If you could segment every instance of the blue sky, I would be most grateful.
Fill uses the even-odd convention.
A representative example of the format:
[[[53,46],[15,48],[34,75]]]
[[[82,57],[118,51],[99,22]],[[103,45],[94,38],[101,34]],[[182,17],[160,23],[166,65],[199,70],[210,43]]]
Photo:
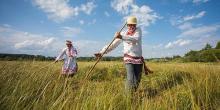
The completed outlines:
[[[204,47],[207,42],[213,46],[220,40],[220,14],[217,13],[220,9],[220,3],[216,0],[0,0],[0,53],[21,53],[38,55],[55,56],[65,47],[65,40],[72,40],[79,52],[79,56],[90,56],[102,49],[102,47],[110,42],[115,32],[118,31],[125,21],[126,17],[133,15],[137,16],[139,25],[142,29],[143,33],[143,56],[146,58],[171,56],[176,55],[183,55],[190,50],[198,50]],[[122,44],[117,49],[111,52],[108,56],[122,56]]]

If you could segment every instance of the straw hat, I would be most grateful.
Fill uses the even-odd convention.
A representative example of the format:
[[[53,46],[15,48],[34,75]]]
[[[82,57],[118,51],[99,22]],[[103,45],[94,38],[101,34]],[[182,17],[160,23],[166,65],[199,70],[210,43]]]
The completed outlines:
[[[72,44],[72,42],[70,40],[66,40],[66,45],[70,44],[71,46]]]
[[[127,18],[127,24],[137,24],[137,18],[135,16],[131,16]]]

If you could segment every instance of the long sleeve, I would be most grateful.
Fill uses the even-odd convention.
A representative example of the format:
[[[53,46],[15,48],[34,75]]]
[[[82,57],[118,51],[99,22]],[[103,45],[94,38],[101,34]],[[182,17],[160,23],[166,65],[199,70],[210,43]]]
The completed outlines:
[[[103,54],[103,53],[106,54],[113,50],[121,43],[121,39],[115,39],[111,45],[109,47],[107,51],[106,48],[107,50],[108,45],[105,46],[105,47],[99,52]],[[106,52],[105,51],[106,49]],[[104,53],[104,52],[105,52],[105,53]]]
[[[78,54],[77,51],[75,47],[73,47],[72,50],[73,52],[72,53],[74,57],[77,57]]]
[[[61,60],[62,59],[64,54],[65,54],[65,50],[67,49],[63,49],[61,53],[57,56],[56,60]]]

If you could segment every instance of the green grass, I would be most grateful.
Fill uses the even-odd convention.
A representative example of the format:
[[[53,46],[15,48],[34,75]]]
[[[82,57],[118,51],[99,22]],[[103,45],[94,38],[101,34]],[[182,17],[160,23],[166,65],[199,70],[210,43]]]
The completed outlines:
[[[220,109],[220,63],[151,63],[147,64],[154,70],[155,73],[147,76],[143,74],[141,82],[138,91],[131,96],[126,93],[124,85],[126,76],[126,71],[122,62],[100,62],[87,80],[83,80],[85,73],[94,62],[79,62],[79,72],[74,77],[70,78],[60,76],[60,72],[62,63],[51,64],[51,62],[21,61],[0,61],[0,110],[16,109],[21,110],[30,109],[39,110],[46,109],[55,110],[60,109],[69,110],[82,109],[95,110],[93,109],[102,110],[106,109],[123,110],[128,110],[132,109],[137,110],[153,110],[157,109],[162,110],[189,110],[191,109],[196,110],[203,109],[205,110]]]

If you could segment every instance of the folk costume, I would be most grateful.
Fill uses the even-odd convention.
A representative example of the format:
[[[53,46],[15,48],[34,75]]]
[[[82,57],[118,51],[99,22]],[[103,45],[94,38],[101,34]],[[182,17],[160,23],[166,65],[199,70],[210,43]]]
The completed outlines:
[[[71,45],[70,47],[68,47],[64,48],[57,58],[56,57],[56,61],[63,59],[63,58],[65,54],[64,63],[62,67],[62,73],[60,74],[71,75],[72,75],[76,73],[78,68],[78,66],[76,60],[77,56],[77,52],[76,48],[72,46],[72,45],[72,42],[71,41],[67,41],[66,45],[67,43],[67,45]]]

